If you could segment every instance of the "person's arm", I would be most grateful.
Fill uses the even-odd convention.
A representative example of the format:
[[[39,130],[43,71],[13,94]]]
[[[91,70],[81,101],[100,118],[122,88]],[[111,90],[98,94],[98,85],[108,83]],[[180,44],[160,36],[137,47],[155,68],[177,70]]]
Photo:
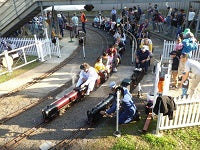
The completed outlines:
[[[181,88],[182,86],[182,85],[187,78],[188,80],[189,74],[189,72],[187,72],[182,76],[182,80],[180,86]]]

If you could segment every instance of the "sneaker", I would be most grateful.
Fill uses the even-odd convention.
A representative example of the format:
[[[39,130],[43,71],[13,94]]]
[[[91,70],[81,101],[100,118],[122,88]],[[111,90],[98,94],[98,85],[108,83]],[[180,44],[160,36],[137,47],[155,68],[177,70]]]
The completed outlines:
[[[90,91],[88,90],[85,95],[88,96],[90,93]]]
[[[117,68],[113,68],[113,72],[117,72]]]

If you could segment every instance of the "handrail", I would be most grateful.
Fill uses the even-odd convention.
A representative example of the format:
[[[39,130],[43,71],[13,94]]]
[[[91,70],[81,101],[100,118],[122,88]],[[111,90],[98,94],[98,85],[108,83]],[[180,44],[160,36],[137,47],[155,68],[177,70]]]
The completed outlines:
[[[134,53],[137,49],[137,44],[138,46],[137,41],[134,35],[129,31],[124,29],[124,30],[126,33],[126,34],[131,36],[132,40],[132,65],[134,62]]]

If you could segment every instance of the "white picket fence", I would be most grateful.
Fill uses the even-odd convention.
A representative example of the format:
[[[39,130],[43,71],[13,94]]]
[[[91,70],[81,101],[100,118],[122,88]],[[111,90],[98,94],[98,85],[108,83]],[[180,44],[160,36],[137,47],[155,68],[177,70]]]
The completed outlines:
[[[58,38],[56,44],[52,43],[49,39],[29,38],[16,38],[8,37],[10,38],[6,37],[8,38],[0,38],[0,42],[3,41],[9,42],[13,44],[10,45],[14,45],[15,49],[17,48],[21,48],[25,46],[33,44],[37,42],[42,43],[43,53],[44,53],[44,57],[50,54],[51,55],[58,56],[59,58],[61,54],[60,53],[59,41]],[[26,50],[26,54],[28,55],[32,55],[37,56],[37,52],[36,47],[31,46]],[[3,44],[0,44],[0,52],[3,52],[4,50]],[[50,50],[47,50],[48,49]]]
[[[174,50],[176,42],[175,44],[175,41],[168,41],[164,40],[163,50],[162,55],[162,59],[165,60],[169,60],[170,58],[170,57],[169,53]],[[192,57],[191,57],[193,60],[200,61],[200,45],[198,41],[198,49],[194,51],[192,51]]]
[[[158,114],[158,120],[157,124],[156,133],[159,133],[159,131],[163,130],[179,128],[185,127],[194,126],[200,125],[200,99],[198,98],[185,98],[185,97],[181,99],[180,97],[176,98],[175,97],[176,110],[174,111],[173,118],[172,120],[169,120],[168,116],[163,116],[162,112]]]
[[[61,57],[60,49],[59,45],[59,41],[57,38],[56,43],[57,44],[53,44],[48,38],[44,39],[38,39],[35,34],[34,38],[21,38],[23,39],[17,38],[0,38],[0,41],[4,41],[9,42],[13,44],[15,48],[14,49],[9,51],[5,50],[3,50],[3,46],[2,43],[0,49],[1,51],[0,56],[0,75],[4,74],[8,72],[12,72],[14,70],[22,67],[35,61],[39,59],[39,60],[43,62],[44,61],[51,57],[53,55],[59,57]],[[37,56],[35,59],[29,60],[26,58],[29,56]],[[3,70],[1,67],[4,67],[2,66],[6,67]],[[16,61],[12,61],[15,59],[17,59]],[[20,61],[22,63],[17,63]]]

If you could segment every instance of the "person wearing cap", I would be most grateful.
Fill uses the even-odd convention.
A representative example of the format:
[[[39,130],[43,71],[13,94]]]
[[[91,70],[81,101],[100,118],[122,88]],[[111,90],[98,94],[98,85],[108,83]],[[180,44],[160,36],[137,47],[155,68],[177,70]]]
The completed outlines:
[[[195,38],[193,33],[192,32],[188,32],[185,34],[183,33],[184,38],[185,38],[182,42],[183,46],[182,53],[188,54],[191,59],[192,54],[192,50],[193,51],[198,49],[198,45]]]
[[[170,56],[172,59],[172,72],[171,70],[172,76],[172,83],[173,81],[172,86],[173,88],[177,88],[178,86],[178,70],[179,62],[179,58],[177,54],[177,51],[172,51],[171,53],[170,51]]]
[[[76,85],[76,87],[79,87],[80,85],[81,88],[85,86],[89,86],[88,87],[87,91],[85,95],[89,95],[92,90],[94,89],[95,83],[98,78],[98,74],[97,74],[96,70],[87,63],[83,63],[80,67],[81,71],[79,75],[79,79]]]
[[[72,18],[71,19],[73,24],[72,29],[73,27],[73,37],[75,35],[77,38],[78,34],[78,23],[79,21],[77,15],[76,17],[76,13],[74,13]]]
[[[120,104],[119,119],[119,124],[125,124],[130,122],[134,120],[137,121],[139,120],[139,115],[136,107],[133,101],[132,96],[128,90],[127,88],[123,87],[117,87],[116,83],[113,80],[109,85],[109,86],[114,94],[116,98],[116,93],[119,89],[121,96]],[[104,111],[100,111],[100,114],[103,115],[109,116],[113,114],[116,110],[117,105],[116,107],[117,102],[115,100],[109,110]]]
[[[200,64],[199,62],[188,58],[188,54],[182,54],[180,59],[185,65],[184,72],[186,73],[182,76],[182,80],[180,86],[181,88],[183,84],[188,78],[190,74],[191,77],[189,89],[189,92],[188,93],[191,98],[193,95],[197,97],[198,99],[200,96]]]
[[[138,52],[137,50],[136,57],[136,68],[144,68],[145,72],[146,74],[148,69],[150,57],[150,53],[148,49],[148,46],[144,45]]]
[[[64,31],[63,33],[64,27],[64,22],[62,17],[61,14],[57,14],[59,27],[60,31],[60,34],[63,38],[64,36]]]

